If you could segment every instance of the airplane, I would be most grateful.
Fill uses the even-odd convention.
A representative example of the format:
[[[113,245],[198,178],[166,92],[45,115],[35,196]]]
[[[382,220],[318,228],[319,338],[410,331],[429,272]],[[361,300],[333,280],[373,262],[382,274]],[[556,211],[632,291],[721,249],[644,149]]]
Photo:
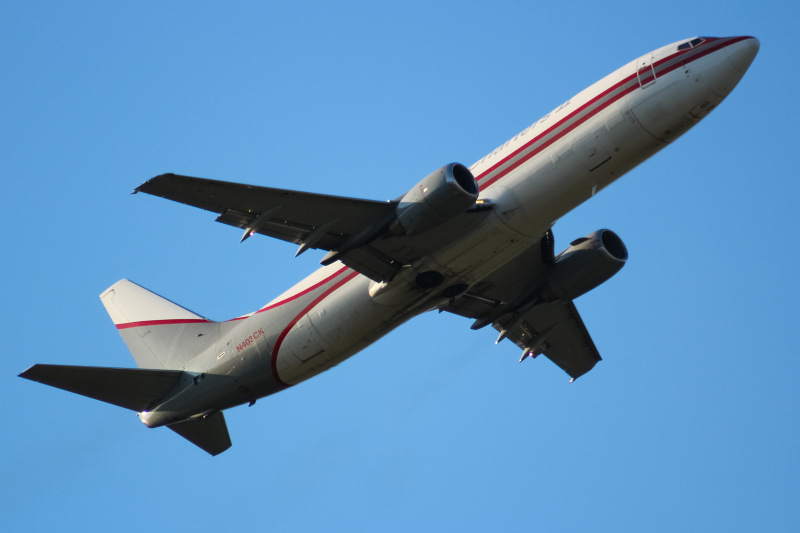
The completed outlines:
[[[720,104],[740,81],[761,47],[754,36],[689,38],[646,53],[577,94],[472,165],[452,163],[434,171],[394,201],[376,201],[294,191],[169,174],[157,175],[134,190],[216,212],[218,221],[244,230],[241,242],[258,233],[298,245],[296,256],[310,249],[325,250],[321,268],[255,312],[220,322],[212,321],[123,278],[99,296],[139,368],[114,368],[37,364],[22,373],[22,377],[133,410],[148,428],[165,426],[214,456],[232,446],[222,411],[274,394],[338,365],[410,319],[432,309],[471,318],[473,331],[490,325],[498,331],[497,343],[507,338],[522,350],[520,362],[543,354],[575,380],[589,371],[602,359],[572,301],[608,280],[623,267],[629,254],[621,238],[606,228],[577,239],[556,255],[552,228],[557,220],[689,130]]]

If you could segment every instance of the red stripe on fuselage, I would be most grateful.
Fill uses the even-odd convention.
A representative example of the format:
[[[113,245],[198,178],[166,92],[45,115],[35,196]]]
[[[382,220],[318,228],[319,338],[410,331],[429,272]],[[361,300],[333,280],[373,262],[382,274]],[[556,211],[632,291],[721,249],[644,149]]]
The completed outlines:
[[[626,95],[638,88],[637,73],[635,72],[623,80],[613,85],[587,102],[555,124],[520,147],[496,163],[476,177],[481,189],[487,188],[576,128],[595,116],[600,112]],[[693,49],[680,51],[658,61],[653,66],[656,78],[663,76],[680,67],[728,46],[750,37],[738,37],[729,39],[715,39],[709,38],[702,44]],[[619,94],[612,96],[581,118],[576,118],[577,116],[619,89]],[[684,61],[677,61],[672,65],[659,71],[659,67],[683,54],[687,56]],[[489,175],[518,156],[521,157],[490,178]],[[534,148],[535,143],[542,141],[552,133],[551,138]],[[708,46],[718,41],[714,46]],[[566,125],[574,119],[572,124]],[[630,86],[620,90],[629,84]],[[562,131],[556,131],[563,127]]]
[[[667,57],[658,61],[653,65],[656,72],[656,76],[659,77],[669,73],[676,69],[722,49],[732,45],[751,38],[746,35],[741,37],[729,38],[725,39],[721,38],[708,38],[701,44],[690,50],[685,50]],[[666,68],[659,70],[659,67],[681,55],[686,53],[687,57],[684,61],[678,61]]]
[[[521,157],[481,184],[479,188],[484,189],[495,183],[512,171],[551,145],[610,105],[638,87],[638,83],[632,83],[636,77],[635,73],[604,91],[587,102],[558,122],[522,146],[482,173],[476,178],[479,182],[487,177],[491,173],[522,153]],[[630,82],[631,86],[612,97],[592,111],[581,118],[576,117],[615,91],[620,89]],[[552,134],[551,138],[545,141],[545,137]],[[533,146],[540,141],[544,141],[538,146]],[[572,120],[572,124],[566,125]],[[523,153],[528,149],[528,153]]]
[[[204,323],[211,323],[212,321],[205,319],[165,319],[163,320],[155,320],[132,322],[120,324],[116,324],[116,329],[125,329],[132,328],[155,325],[170,325],[181,324]]]
[[[321,281],[309,287],[274,304],[265,307],[257,311],[256,313],[260,313],[280,306],[311,292],[316,289],[334,279],[347,270],[349,268],[345,266],[335,272]]]
[[[157,325],[170,325],[200,323],[212,323],[213,321],[206,319],[164,319],[162,320],[153,320],[116,324],[116,329],[124,329]],[[301,291],[275,303],[260,309],[253,314],[255,314],[276,308],[292,301],[316,289],[334,279],[348,269],[348,267],[343,267],[321,281]],[[236,321],[245,319],[252,315],[247,316],[242,316],[227,320],[226,322]]]
[[[290,385],[282,381],[279,376],[277,369],[277,359],[280,347],[293,326],[312,309],[327,297],[358,275],[358,272],[353,271],[347,276],[325,291],[316,298],[298,314],[295,318],[290,321],[281,333],[275,343],[271,356],[271,369],[275,382],[284,387],[289,387]],[[346,267],[336,273],[337,275],[347,269]]]
[[[476,177],[478,181],[487,177],[487,175],[493,172],[506,163],[529,148],[534,144],[553,132],[580,113],[601,99],[632,80],[635,76],[635,74],[631,76],[607,89],[587,102],[558,122],[540,134],[529,141]],[[491,181],[481,185],[482,188],[486,187],[498,179],[500,175],[494,177]],[[594,115],[587,115],[589,117]]]

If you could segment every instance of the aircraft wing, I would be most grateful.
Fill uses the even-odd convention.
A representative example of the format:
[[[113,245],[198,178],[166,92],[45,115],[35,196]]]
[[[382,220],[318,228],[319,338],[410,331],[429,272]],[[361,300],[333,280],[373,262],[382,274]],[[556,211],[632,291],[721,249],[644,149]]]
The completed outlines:
[[[161,197],[217,213],[217,221],[244,229],[243,241],[255,232],[300,245],[297,255],[310,248],[329,250],[322,263],[329,264],[338,260],[375,281],[391,280],[401,267],[428,253],[446,240],[451,240],[455,231],[466,231],[481,220],[481,213],[470,213],[466,221],[460,219],[429,232],[424,236],[387,236],[388,225],[396,218],[396,202],[359,199],[242,184],[171,174],[163,174],[150,179],[134,190]]]
[[[574,380],[591,370],[601,357],[573,302],[558,301],[551,303],[543,303],[535,306],[518,318],[492,325],[499,331],[507,331],[506,336],[524,351],[521,361],[527,356],[534,357],[543,354],[566,372]]]
[[[512,340],[524,352],[520,362],[529,356],[535,358],[542,353],[566,372],[574,380],[592,369],[601,357],[572,301],[557,300],[553,302],[542,301],[537,290],[542,285],[553,258],[552,248],[553,242],[552,233],[548,232],[539,244],[531,248],[516,259],[471,288],[467,293],[444,306],[440,309],[474,319],[473,330],[490,324],[501,333],[497,342],[505,338]]]
[[[389,222],[384,220],[393,209],[394,203],[342,197],[249,185],[171,174],[164,174],[149,180],[138,187],[134,192],[143,192],[218,213],[217,221],[247,230],[242,241],[255,232],[297,244],[310,243],[309,247],[330,250],[339,249],[350,238],[368,229]]]
[[[368,244],[383,233],[395,214],[395,203],[350,198],[249,185],[171,174],[164,174],[149,180],[138,187],[133,193],[142,192],[218,213],[217,221],[244,229],[243,241],[254,233],[258,233],[300,245],[297,255],[310,248],[336,251],[329,255],[330,262],[339,260],[372,279],[381,280],[389,279],[402,267],[403,258],[390,257]]]

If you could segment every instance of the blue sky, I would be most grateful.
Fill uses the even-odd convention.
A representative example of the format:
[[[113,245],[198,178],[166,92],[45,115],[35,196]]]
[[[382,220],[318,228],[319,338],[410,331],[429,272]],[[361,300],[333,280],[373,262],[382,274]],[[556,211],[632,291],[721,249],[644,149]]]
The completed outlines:
[[[99,531],[272,529],[278,531],[538,530],[555,531],[793,530],[799,521],[798,375],[800,362],[795,344],[798,258],[797,99],[797,4],[789,2],[631,2],[427,2],[379,3],[155,2],[6,2],[0,9],[0,96],[0,190],[4,203],[2,288],[5,355],[0,361],[0,390],[6,407],[0,464],[3,531]],[[626,242],[631,258],[620,274],[576,303],[605,360],[576,384],[544,358],[517,365],[518,350],[508,341],[494,347],[494,331],[471,332],[468,319],[432,314],[415,319],[339,367],[292,389],[226,413],[234,446],[214,459],[166,429],[148,430],[128,411],[15,377],[34,362],[133,367],[131,358],[96,295],[121,278],[129,278],[210,318],[225,319],[254,310],[315,269],[322,254],[311,252],[293,260],[294,246],[261,237],[239,244],[239,231],[214,222],[211,214],[129,191],[151,176],[168,172],[381,200],[396,197],[434,169],[453,160],[470,164],[594,81],[651,49],[692,35],[757,35],[763,47],[746,77],[723,104],[688,134],[560,221],[554,228],[558,249],[600,227],[612,228]]]

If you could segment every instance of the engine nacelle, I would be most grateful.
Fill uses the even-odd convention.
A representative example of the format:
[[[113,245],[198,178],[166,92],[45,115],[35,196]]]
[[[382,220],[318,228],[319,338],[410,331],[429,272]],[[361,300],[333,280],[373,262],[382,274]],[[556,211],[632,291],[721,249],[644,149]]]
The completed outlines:
[[[623,267],[628,257],[627,249],[621,239],[613,231],[602,229],[587,236],[573,241],[570,246],[555,258],[555,262],[548,273],[547,280],[541,294],[545,301],[564,300],[572,300],[595,288],[609,279]]]
[[[397,207],[397,217],[390,227],[391,233],[398,235],[422,233],[464,212],[474,205],[478,197],[479,189],[477,182],[468,168],[458,163],[451,163],[428,175],[401,198]]]

